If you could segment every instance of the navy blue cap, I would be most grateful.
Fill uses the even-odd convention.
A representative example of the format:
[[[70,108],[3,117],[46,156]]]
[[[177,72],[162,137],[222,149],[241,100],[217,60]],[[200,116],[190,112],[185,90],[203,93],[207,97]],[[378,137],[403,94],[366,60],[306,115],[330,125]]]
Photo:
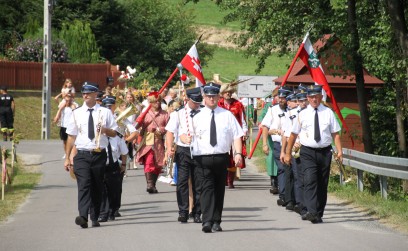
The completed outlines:
[[[97,92],[99,91],[99,87],[98,84],[90,82],[84,82],[84,83],[81,90],[82,93],[90,93]]]
[[[307,90],[307,95],[310,96],[318,94],[322,94],[322,86],[320,85],[312,85],[308,87]]]
[[[111,96],[110,95],[106,96],[102,101],[102,103],[105,107],[106,106],[114,105],[116,101],[116,100],[115,96]]]
[[[291,93],[291,91],[289,87],[283,86],[285,87],[280,87],[278,91],[278,96],[281,97],[285,97]]]
[[[293,101],[297,99],[296,94],[293,92],[290,93],[286,96],[286,100],[289,101]]]
[[[96,100],[102,100],[103,96],[105,93],[104,92],[99,90],[97,96]]]
[[[186,90],[186,94],[188,98],[192,100],[193,102],[197,103],[201,103],[203,99],[201,92],[201,88],[199,87],[195,87],[197,88],[188,89]]]
[[[297,89],[298,89],[299,93],[302,89],[305,93],[307,90],[307,86],[303,85],[301,84],[303,83],[300,83]]]
[[[219,95],[220,89],[221,86],[218,84],[212,83],[214,82],[210,82],[208,83],[203,87],[203,91],[205,95]]]
[[[307,99],[307,92],[304,90],[298,90],[297,95],[296,93],[296,98],[299,100],[303,100]]]

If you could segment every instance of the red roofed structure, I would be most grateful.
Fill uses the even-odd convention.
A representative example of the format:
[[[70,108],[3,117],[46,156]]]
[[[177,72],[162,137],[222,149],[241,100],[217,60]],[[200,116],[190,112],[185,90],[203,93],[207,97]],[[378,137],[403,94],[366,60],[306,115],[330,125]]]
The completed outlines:
[[[355,78],[354,74],[350,72],[346,72],[341,69],[344,64],[342,52],[343,48],[342,42],[335,35],[329,34],[319,39],[313,46],[318,55],[327,80],[343,116],[351,132],[342,135],[342,139],[343,147],[363,151],[364,147],[362,140],[362,133]],[[287,80],[286,85],[297,87],[301,83],[305,85],[315,84],[307,68],[300,59],[295,64]],[[369,74],[367,70],[363,68],[365,85],[369,96],[371,88],[378,88],[384,85],[383,81]],[[276,85],[281,85],[284,75],[274,80]],[[350,138],[350,133],[354,140],[354,149],[352,146]],[[347,56],[346,59],[351,59],[351,56]],[[367,100],[370,100],[368,95]]]

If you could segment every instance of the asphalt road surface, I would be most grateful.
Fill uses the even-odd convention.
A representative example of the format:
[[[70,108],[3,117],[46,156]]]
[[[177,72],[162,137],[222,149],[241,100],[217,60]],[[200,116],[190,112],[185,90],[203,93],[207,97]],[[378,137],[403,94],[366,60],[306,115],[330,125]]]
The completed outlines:
[[[43,174],[41,181],[18,211],[5,222],[0,224],[0,251],[23,250],[175,250],[312,250],[408,250],[408,237],[384,226],[370,216],[367,211],[356,208],[349,204],[339,202],[333,198],[329,198],[323,224],[312,224],[307,221],[302,221],[296,213],[288,211],[276,204],[277,197],[269,193],[268,186],[269,180],[266,175],[256,173],[255,167],[249,167],[243,171],[241,180],[236,181],[236,189],[226,191],[222,226],[225,231],[205,234],[201,230],[201,225],[190,221],[184,224],[177,222],[177,208],[175,187],[162,182],[157,185],[159,193],[150,195],[145,192],[146,185],[143,170],[130,170],[124,181],[124,191],[121,211],[122,217],[103,224],[98,228],[82,229],[73,222],[78,213],[76,184],[63,169],[62,146],[61,141],[22,141],[18,147],[18,153],[24,157],[25,163],[29,166],[38,166]]]

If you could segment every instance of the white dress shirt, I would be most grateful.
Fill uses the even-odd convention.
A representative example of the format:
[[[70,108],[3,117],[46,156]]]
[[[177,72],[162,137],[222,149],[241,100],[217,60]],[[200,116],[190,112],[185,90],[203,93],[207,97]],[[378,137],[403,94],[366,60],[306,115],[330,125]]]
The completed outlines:
[[[121,155],[125,155],[128,154],[128,148],[126,144],[124,139],[119,137],[120,136],[117,136],[113,137],[109,137],[109,141],[111,145],[112,151],[112,155],[114,162],[120,160]],[[109,164],[109,154],[107,150],[107,160],[106,164]]]
[[[299,135],[300,143],[305,146],[315,148],[323,148],[331,145],[333,139],[332,134],[340,131],[341,129],[339,124],[335,117],[334,112],[329,108],[320,104],[318,107],[319,128],[320,130],[321,139],[318,143],[314,139],[314,126],[315,110],[310,104],[298,114],[298,119],[295,120],[292,128],[292,132]]]
[[[273,129],[278,130],[282,130],[283,127],[286,122],[286,114],[285,116],[286,110],[282,110],[279,105],[280,104],[276,104],[275,106],[269,107],[267,112],[261,123],[264,127],[265,126],[271,130]],[[272,140],[275,142],[281,142],[281,136],[279,135],[271,135]]]
[[[170,114],[170,118],[165,128],[168,131],[174,134],[174,138],[176,142],[177,145],[185,147],[189,147],[189,145],[182,143],[179,137],[179,132],[186,132],[186,134],[190,133],[190,135],[193,135],[193,130],[192,126],[193,122],[192,118],[190,114],[192,110],[189,106],[188,103],[187,105],[178,110],[175,111]],[[196,109],[200,111],[200,108]],[[186,115],[187,113],[187,117],[186,119]]]
[[[216,126],[217,138],[217,144],[213,147],[210,143],[210,131],[212,115],[212,110],[207,107],[202,108],[193,118],[192,122],[193,130],[192,134],[193,136],[193,143],[192,141],[193,148],[192,152],[193,156],[206,155],[229,153],[234,140],[238,139],[244,135],[244,132],[234,116],[230,111],[217,106],[214,110],[214,118]],[[181,134],[186,134],[186,132],[182,130]]]
[[[97,132],[96,128],[100,122],[102,127],[108,128],[113,130],[117,130],[117,125],[115,121],[112,113],[109,109],[102,107],[97,103],[93,108],[92,115],[94,123],[95,138],[91,141],[88,137],[88,132],[89,106],[88,108],[85,102],[82,106],[74,110],[73,110],[71,118],[68,123],[66,133],[70,135],[76,136],[75,145],[78,150],[94,150],[97,146],[96,142],[97,136]],[[106,135],[100,134],[100,148],[105,149],[108,144],[108,140]]]

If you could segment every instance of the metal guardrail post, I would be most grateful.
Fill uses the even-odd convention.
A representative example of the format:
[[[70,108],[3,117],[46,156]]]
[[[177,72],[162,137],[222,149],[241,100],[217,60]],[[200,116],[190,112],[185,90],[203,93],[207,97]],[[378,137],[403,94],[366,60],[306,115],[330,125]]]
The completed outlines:
[[[379,176],[380,186],[381,194],[382,198],[387,199],[388,192],[387,191],[387,177],[385,176]]]
[[[364,191],[363,190],[363,171],[359,170],[357,170],[357,187],[360,192]]]

